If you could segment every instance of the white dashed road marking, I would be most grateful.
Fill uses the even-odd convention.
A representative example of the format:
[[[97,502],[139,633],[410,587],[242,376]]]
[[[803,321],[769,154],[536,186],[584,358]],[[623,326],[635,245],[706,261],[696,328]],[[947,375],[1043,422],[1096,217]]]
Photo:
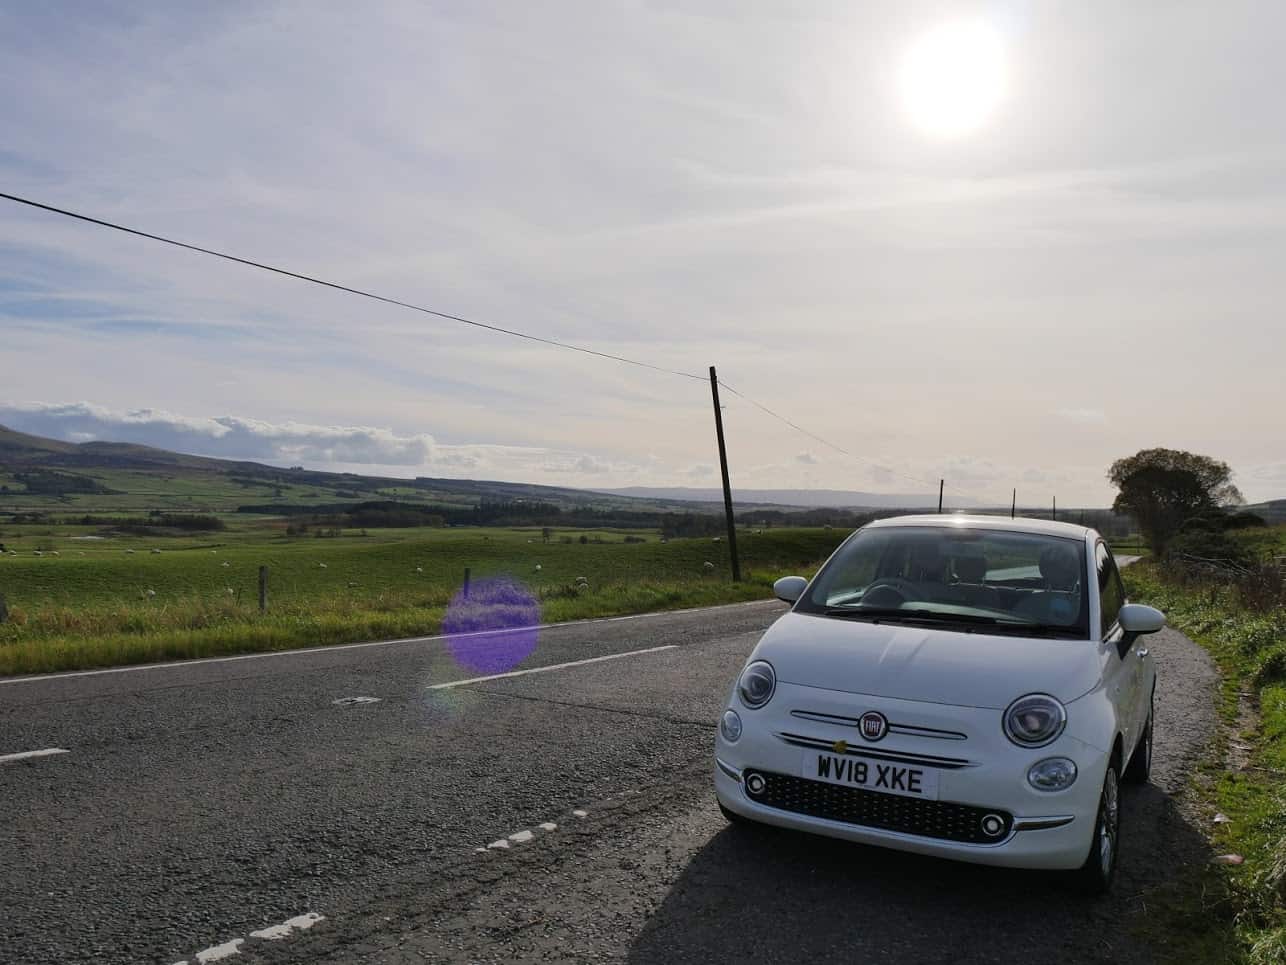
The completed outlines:
[[[563,669],[639,655],[676,649],[678,645],[665,645],[661,646],[607,655],[515,671],[431,685],[427,688],[432,690],[452,688],[477,683]]]
[[[365,704],[369,704],[381,701],[381,698],[366,696],[355,696],[340,698],[332,701],[332,704],[339,706],[348,706]]]
[[[202,965],[206,963],[219,961],[239,954],[239,948],[246,940],[241,938],[237,938],[203,950],[196,953],[196,961]]]
[[[4,755],[0,755],[0,763],[5,763],[22,760],[65,754],[70,753],[70,751],[62,748],[47,748],[45,749],[10,754]]]
[[[280,940],[286,938],[295,930],[306,930],[320,921],[324,920],[324,916],[314,913],[309,913],[289,919],[283,924],[251,932],[249,937],[266,940]]]
[[[309,912],[292,918],[281,924],[250,932],[249,938],[268,941],[276,941],[287,938],[296,931],[303,931],[324,920],[325,916],[313,912]],[[238,937],[218,945],[212,946],[196,953],[195,958],[198,965],[204,965],[239,955],[247,939]],[[187,965],[186,959],[174,965]]]
[[[552,833],[558,829],[558,823],[546,821],[536,825],[535,829],[524,829],[492,842],[485,847],[477,847],[473,849],[475,853],[484,854],[492,850],[510,850],[513,844],[525,844],[531,842],[536,836],[536,830],[546,834]],[[574,810],[573,815],[582,818],[587,817],[587,812],[580,810]]]

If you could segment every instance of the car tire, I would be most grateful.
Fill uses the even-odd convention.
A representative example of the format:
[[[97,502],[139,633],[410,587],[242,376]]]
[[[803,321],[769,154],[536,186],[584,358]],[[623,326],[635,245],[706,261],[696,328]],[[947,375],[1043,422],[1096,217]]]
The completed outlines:
[[[1108,767],[1100,797],[1089,853],[1084,864],[1076,874],[1078,887],[1086,894],[1097,895],[1104,894],[1111,890],[1119,860],[1120,816],[1120,802],[1117,764],[1113,761]]]
[[[1150,706],[1149,715],[1143,733],[1122,776],[1124,782],[1132,784],[1145,784],[1149,781],[1153,754],[1154,711]]]

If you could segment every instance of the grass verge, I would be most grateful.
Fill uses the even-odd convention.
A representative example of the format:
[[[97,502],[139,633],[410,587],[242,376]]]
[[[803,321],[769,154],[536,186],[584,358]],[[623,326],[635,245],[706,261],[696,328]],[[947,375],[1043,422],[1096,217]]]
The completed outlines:
[[[1212,844],[1218,853],[1241,855],[1242,864],[1211,866],[1194,897],[1167,909],[1167,918],[1183,931],[1183,960],[1194,962],[1243,962],[1253,965],[1280,965],[1286,961],[1286,609],[1255,612],[1242,608],[1233,589],[1213,583],[1203,585],[1178,581],[1160,564],[1142,563],[1125,570],[1133,596],[1165,609],[1170,623],[1206,648],[1223,674],[1219,711],[1230,733],[1220,758],[1204,767],[1198,789],[1210,807],[1230,820],[1213,825]]]
[[[43,673],[182,659],[284,650],[370,640],[438,634],[449,603],[444,594],[389,593],[374,601],[336,595],[276,606],[265,615],[232,599],[212,602],[196,596],[157,606],[142,602],[84,611],[53,607],[27,615],[43,632],[31,638],[16,637],[0,647],[0,675]],[[782,573],[751,571],[740,584],[722,581],[688,582],[643,579],[585,590],[571,585],[534,588],[541,622],[548,623],[749,601],[770,598],[772,581]]]

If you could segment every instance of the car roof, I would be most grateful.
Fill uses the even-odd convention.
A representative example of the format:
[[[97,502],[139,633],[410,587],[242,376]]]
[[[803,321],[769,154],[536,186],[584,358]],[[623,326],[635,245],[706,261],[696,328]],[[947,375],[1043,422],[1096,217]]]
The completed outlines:
[[[950,528],[963,527],[1081,539],[1094,532],[1086,526],[1041,519],[1019,517],[1012,519],[1008,517],[958,513],[897,516],[878,519],[868,524],[865,528],[920,527]]]

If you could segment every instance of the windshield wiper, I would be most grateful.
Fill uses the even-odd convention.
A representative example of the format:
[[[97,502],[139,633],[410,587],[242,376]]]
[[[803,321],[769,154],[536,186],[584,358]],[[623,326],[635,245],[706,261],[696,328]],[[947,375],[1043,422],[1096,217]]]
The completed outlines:
[[[889,607],[869,607],[847,605],[827,607],[825,614],[829,616],[864,617],[879,620],[896,620],[975,624],[988,625],[1007,625],[1005,621],[984,615],[948,613],[925,609],[912,609]],[[1019,626],[1027,625],[1019,623],[1012,625]]]
[[[1034,636],[1055,635],[1080,637],[1082,631],[1075,627],[1046,624],[1018,619],[1012,619],[975,614],[948,613],[940,611],[916,608],[910,609],[891,607],[863,607],[859,605],[829,606],[825,611],[825,615],[852,618],[867,618],[877,622],[912,622],[980,625],[994,627],[1001,631],[1018,632]]]

